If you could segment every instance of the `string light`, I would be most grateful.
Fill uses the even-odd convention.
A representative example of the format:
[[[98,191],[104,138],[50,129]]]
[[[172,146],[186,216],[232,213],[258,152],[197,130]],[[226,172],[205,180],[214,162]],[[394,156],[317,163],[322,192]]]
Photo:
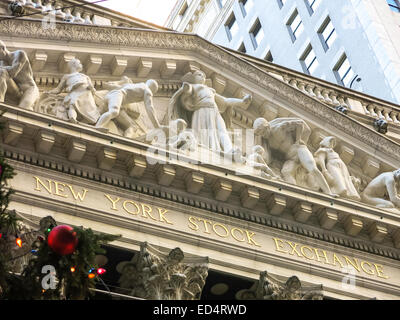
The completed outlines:
[[[100,268],[97,270],[97,274],[100,275],[102,275],[106,273],[106,269],[102,268]]]
[[[16,243],[21,249],[22,245],[22,239],[18,237],[16,239]]]
[[[91,279],[95,278],[95,274],[93,273],[89,273],[88,278]]]
[[[77,270],[76,269],[75,267],[71,267],[70,269],[71,273],[73,273]]]

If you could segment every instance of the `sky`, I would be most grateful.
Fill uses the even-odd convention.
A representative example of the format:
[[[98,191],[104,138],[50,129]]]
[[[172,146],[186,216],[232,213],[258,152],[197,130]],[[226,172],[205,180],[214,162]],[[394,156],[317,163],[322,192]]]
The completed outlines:
[[[109,0],[98,4],[106,7],[140,19],[149,22],[151,22],[163,27],[169,15],[177,0]],[[93,3],[93,0],[89,1]]]

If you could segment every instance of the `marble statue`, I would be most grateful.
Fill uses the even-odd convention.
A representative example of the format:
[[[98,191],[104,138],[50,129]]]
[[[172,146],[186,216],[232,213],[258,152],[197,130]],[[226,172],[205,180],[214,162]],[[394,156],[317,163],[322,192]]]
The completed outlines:
[[[178,119],[171,122],[168,129],[169,131],[169,137],[168,144],[171,149],[178,149],[183,151],[187,150],[190,151],[194,151],[197,146],[197,141],[192,131],[187,130],[187,122],[182,119]]]
[[[231,126],[231,115],[233,107],[238,107],[246,109],[252,101],[252,97],[248,95],[242,99],[231,98],[227,98],[217,94],[215,90],[206,85],[206,76],[204,72],[198,70],[193,73],[189,72],[182,78],[183,82],[182,86],[174,95],[171,100],[166,117],[165,123],[169,123],[169,121],[177,119],[182,119],[186,121],[200,145],[213,151],[228,153],[234,153],[234,149],[228,130]]]
[[[154,146],[166,149],[171,149],[183,151],[187,151],[191,152],[196,150],[197,146],[197,141],[192,131],[187,129],[187,124],[185,120],[181,119],[171,120],[168,126],[162,125],[158,128],[152,129],[147,132],[146,137],[142,140]],[[141,140],[140,138],[137,140]]]
[[[144,102],[146,112],[154,127],[155,128],[160,128],[160,124],[156,117],[153,102],[153,96],[158,90],[158,83],[154,80],[150,79],[144,83],[133,83],[132,80],[127,77],[123,77],[120,81],[106,83],[105,88],[110,90],[105,96],[104,98],[107,109],[107,111],[101,115],[96,124],[96,128],[102,131],[108,132],[107,128],[110,122],[115,119],[118,124],[123,125],[128,132],[125,132],[125,136],[129,136],[129,127],[131,124],[131,119],[127,113],[130,104],[141,102]]]
[[[397,169],[396,171],[383,173],[378,176],[371,181],[364,190],[361,194],[361,199],[367,203],[375,206],[379,208],[386,208],[390,209],[395,207],[400,208],[400,198],[398,195],[398,190],[397,185],[400,181],[400,169]],[[386,194],[389,198],[388,200],[384,199]]]
[[[321,167],[323,174],[330,185],[332,192],[338,195],[355,200],[360,200],[360,197],[354,185],[346,165],[341,159],[338,153],[333,150],[336,145],[336,138],[331,136],[323,139],[320,143],[320,148],[315,152],[314,156],[318,165]]]
[[[311,133],[311,129],[302,119],[294,118],[278,118],[269,122],[264,118],[259,118],[254,121],[253,127],[255,135],[262,137],[265,143],[273,150],[284,155],[284,163],[281,172],[285,181],[292,184],[297,185],[296,177],[296,172],[301,166],[311,175],[317,187],[327,194],[336,196],[331,190],[325,178],[319,169],[313,156],[306,145],[309,139]]]
[[[67,94],[63,101],[63,105],[66,109],[69,121],[74,122],[72,123],[83,122],[89,124],[95,124],[100,116],[100,114],[94,98],[96,91],[90,79],[87,75],[80,73],[83,68],[81,62],[77,59],[72,59],[67,66],[68,73],[64,75],[56,89],[46,92],[51,95],[56,95],[65,90]]]
[[[5,44],[0,39],[0,102],[4,102],[6,93],[9,92],[16,96],[21,95],[19,102],[19,107],[29,110],[33,110],[33,107],[39,97],[39,90],[33,78],[33,73],[27,54],[21,50],[11,52],[7,49]]]
[[[269,179],[273,178],[277,178],[275,174],[272,170],[267,164],[264,158],[265,151],[263,147],[259,145],[257,145],[252,148],[252,153],[247,157],[246,164],[247,165],[261,172],[261,176]]]

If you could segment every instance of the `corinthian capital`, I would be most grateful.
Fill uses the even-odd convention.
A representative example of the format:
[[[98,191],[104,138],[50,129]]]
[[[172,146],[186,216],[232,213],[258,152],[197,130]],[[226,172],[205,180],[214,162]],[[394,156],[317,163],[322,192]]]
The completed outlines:
[[[117,270],[121,275],[119,282],[125,293],[139,298],[153,300],[199,300],[208,274],[208,257],[186,257],[180,248],[176,248],[168,252],[158,250],[146,242],[141,244],[141,248],[140,253],[137,253],[131,261],[126,261],[122,262],[117,266]]]
[[[322,285],[311,286],[303,285],[297,277],[293,276],[285,280],[279,280],[271,276],[266,271],[260,273],[260,277],[258,281],[255,282],[253,286],[249,289],[242,290],[237,293],[237,298],[240,300],[323,300],[323,291]]]

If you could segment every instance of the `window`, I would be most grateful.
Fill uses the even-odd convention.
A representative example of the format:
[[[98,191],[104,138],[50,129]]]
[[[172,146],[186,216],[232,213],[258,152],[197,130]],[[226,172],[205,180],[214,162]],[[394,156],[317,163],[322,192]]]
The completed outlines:
[[[400,1],[398,0],[387,0],[387,2],[389,6],[392,11],[399,12],[400,14]]]
[[[221,8],[223,8],[225,4],[227,1],[228,0],[217,0],[218,6]]]
[[[179,25],[182,20],[188,9],[188,5],[186,0],[184,3],[184,4],[180,10],[177,17],[174,22],[173,28],[176,29]]]
[[[308,5],[309,6],[307,6],[310,13],[311,14],[313,14],[321,3],[321,0],[306,0],[306,1]]]
[[[310,44],[305,51],[300,59],[301,61],[301,63],[305,72],[309,74],[313,74],[315,70],[319,65],[318,61],[317,60],[316,55]]]
[[[264,37],[264,32],[263,30],[260,22],[258,18],[250,31],[250,36],[253,43],[254,49],[256,49],[260,44]]]
[[[279,7],[282,8],[285,4],[287,0],[277,0],[278,2]]]
[[[245,46],[243,42],[242,42],[239,48],[238,49],[239,52],[246,53],[247,52]]]
[[[244,18],[246,16],[249,11],[250,13],[250,11],[253,6],[253,0],[239,0],[239,5],[242,12]]]
[[[237,24],[236,18],[233,12],[232,13],[231,15],[225,24],[225,28],[227,33],[228,39],[230,42],[234,36],[235,36],[239,29],[238,22]]]
[[[291,37],[293,42],[296,40],[303,31],[304,30],[304,26],[300,17],[297,10],[295,10],[295,11],[291,17],[288,21],[287,25],[290,32]]]
[[[337,65],[334,69],[335,74],[338,79],[340,83],[347,87],[351,82],[352,81],[354,76],[354,72],[346,55],[343,55],[343,56],[339,61]]]
[[[268,52],[264,58],[264,60],[265,60],[269,62],[273,62],[273,57],[271,51],[268,51]]]
[[[336,39],[337,37],[336,31],[329,17],[324,21],[324,22],[318,32],[324,48],[326,52],[329,48],[330,48]]]

